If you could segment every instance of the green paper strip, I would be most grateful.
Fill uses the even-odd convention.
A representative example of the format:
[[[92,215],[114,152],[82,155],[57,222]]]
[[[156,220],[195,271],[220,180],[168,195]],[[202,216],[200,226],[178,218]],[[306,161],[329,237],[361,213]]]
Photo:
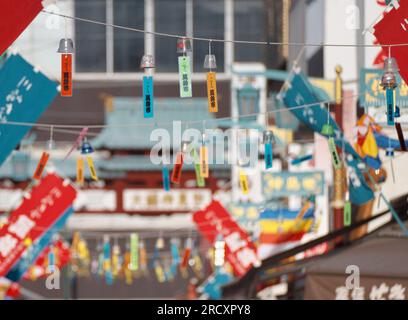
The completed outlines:
[[[205,181],[203,177],[201,175],[200,161],[195,147],[193,150],[193,154],[195,170],[197,187],[205,187]]]
[[[179,56],[178,58],[179,72],[179,81],[180,93],[180,97],[184,98],[188,97],[192,97],[192,89],[191,76],[190,61],[190,57],[188,56]]]
[[[346,201],[344,205],[344,209],[343,213],[344,217],[344,226],[349,226],[351,223],[351,203],[348,201]]]
[[[329,150],[332,157],[332,161],[335,168],[336,169],[340,169],[341,167],[341,163],[339,155],[337,151],[335,142],[333,137],[330,137],[328,138]]]
[[[129,269],[133,271],[136,271],[138,268],[138,249],[139,237],[137,233],[132,233],[130,237],[130,264]]]

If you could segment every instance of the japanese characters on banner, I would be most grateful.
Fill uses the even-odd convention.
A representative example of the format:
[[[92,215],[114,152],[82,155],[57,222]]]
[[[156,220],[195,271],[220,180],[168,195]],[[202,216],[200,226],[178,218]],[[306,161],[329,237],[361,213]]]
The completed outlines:
[[[18,208],[11,213],[7,222],[0,230],[0,277],[6,274],[20,258],[30,245],[42,236],[67,210],[72,204],[76,196],[76,191],[73,187],[58,176],[54,174],[47,174],[38,185],[34,186],[29,194],[23,198],[22,202]]]
[[[21,0],[17,1],[13,0],[2,0],[0,3],[0,30],[2,30],[2,36],[0,40],[0,55],[4,53],[7,49],[17,38],[38,14],[43,9],[42,0]]]
[[[123,206],[125,211],[168,211],[181,210],[179,211],[195,210],[201,208],[211,202],[211,189],[175,189],[170,193],[162,189],[125,189],[123,192]]]
[[[203,210],[198,211],[194,213],[193,218],[200,233],[212,244],[216,241],[218,235],[221,233],[225,242],[225,258],[230,264],[236,276],[243,276],[248,270],[254,266],[259,266],[260,262],[257,256],[255,246],[250,239],[247,233],[234,221],[229,213],[219,202],[214,200]]]
[[[2,84],[0,88],[0,123],[9,122],[18,122],[35,123],[41,115],[53,101],[58,92],[57,88],[58,84],[52,81],[36,69],[18,54],[12,54],[6,61],[4,65],[0,70],[0,83]],[[0,165],[4,162],[10,153],[14,150],[21,140],[30,130],[32,126],[20,126],[0,124],[0,144],[2,147],[0,151]],[[5,14],[8,10],[2,11]]]

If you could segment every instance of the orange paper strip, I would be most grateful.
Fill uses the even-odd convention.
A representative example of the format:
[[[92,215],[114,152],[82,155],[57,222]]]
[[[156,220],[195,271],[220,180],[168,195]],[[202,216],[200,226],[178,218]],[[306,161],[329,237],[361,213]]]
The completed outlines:
[[[49,154],[47,152],[43,152],[39,162],[34,173],[33,178],[33,179],[38,180],[40,180],[44,169],[49,158]]]
[[[61,57],[61,96],[68,96],[68,97],[72,96],[72,54],[62,54]]]
[[[183,153],[181,152],[180,151],[177,155],[176,162],[173,169],[171,178],[171,182],[177,184],[179,184],[181,179],[181,173],[183,165]]]
[[[207,75],[207,86],[208,104],[209,112],[218,112],[217,92],[216,83],[216,73],[214,72],[208,72]]]
[[[77,176],[76,183],[80,185],[82,185],[84,182],[84,164],[82,156],[77,159]]]

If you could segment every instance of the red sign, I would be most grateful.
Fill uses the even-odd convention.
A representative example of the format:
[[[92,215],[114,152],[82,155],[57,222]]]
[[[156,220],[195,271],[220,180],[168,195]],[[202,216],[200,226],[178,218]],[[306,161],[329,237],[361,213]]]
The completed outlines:
[[[17,38],[31,22],[43,8],[40,0],[0,0],[0,28],[1,32],[0,45],[0,54],[3,54],[8,48]]]
[[[228,211],[217,201],[213,200],[204,210],[195,212],[193,216],[193,220],[197,225],[198,229],[203,236],[212,244],[215,242],[218,234],[222,234],[225,242],[225,258],[231,265],[236,276],[240,276],[244,274],[253,266],[259,266],[259,261],[256,252],[255,246],[251,241],[248,235],[232,218]]]
[[[8,221],[0,230],[0,277],[5,275],[17,261],[27,248],[27,244],[33,242],[44,234],[60,217],[72,204],[76,196],[76,191],[71,185],[55,174],[49,174],[41,180],[39,184],[33,187],[30,193],[23,200],[19,207],[10,214]]]
[[[408,38],[408,5],[407,1],[400,1],[398,9],[394,8],[389,12],[384,14],[383,18],[374,26],[375,31],[374,34],[378,41],[382,45],[406,43]],[[391,56],[396,58],[402,78],[408,83],[408,61],[406,58],[408,55],[408,46],[395,46],[391,48]],[[386,51],[388,54],[388,47],[383,47]]]

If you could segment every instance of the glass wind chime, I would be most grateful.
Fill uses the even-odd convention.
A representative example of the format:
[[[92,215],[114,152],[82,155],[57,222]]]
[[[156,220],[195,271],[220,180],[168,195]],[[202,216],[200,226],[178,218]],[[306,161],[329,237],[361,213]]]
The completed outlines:
[[[211,41],[209,41],[209,51],[207,55],[205,57],[204,64],[204,68],[209,70],[209,72],[207,72],[207,86],[208,106],[209,112],[218,112],[217,90],[216,83],[216,73],[212,70],[217,68],[215,55],[211,53]]]
[[[53,141],[53,128],[51,125],[50,132],[50,138],[47,143],[48,149],[48,153],[47,151],[43,151],[41,157],[34,173],[32,177],[32,179],[36,180],[40,180],[42,176],[44,170],[48,161],[50,156],[50,152],[52,149],[54,144]]]
[[[64,97],[72,97],[72,67],[73,61],[74,47],[73,40],[67,37],[67,30],[65,30],[65,38],[61,39],[59,43],[59,47],[57,52],[61,54],[61,89],[60,94]],[[65,28],[67,28],[66,21],[65,22]]]
[[[388,57],[384,61],[384,72],[381,79],[381,86],[385,91],[386,100],[387,108],[387,125],[391,126],[395,125],[400,145],[402,151],[407,151],[404,137],[400,122],[397,120],[401,116],[400,112],[400,108],[396,104],[396,89],[398,86],[396,73],[398,73],[399,69],[397,63],[395,59],[391,57],[391,46],[388,49]]]
[[[182,54],[178,58],[179,77],[180,95],[181,98],[187,98],[192,97],[191,69],[191,60],[189,54],[192,50],[191,44],[191,40],[185,37],[178,39],[177,44],[177,53]]]
[[[275,143],[275,139],[274,134],[271,130],[267,130],[263,133],[264,153],[265,169],[269,169],[272,168],[273,160],[273,143]]]
[[[153,69],[155,68],[153,56],[151,55],[143,55],[140,67],[144,69],[143,84],[143,103],[144,111],[143,109],[144,118],[153,118],[154,114],[154,106],[153,83]]]
[[[84,137],[80,148],[80,155],[77,160],[77,177],[76,181],[78,185],[83,185],[85,179],[84,176],[84,159],[83,157],[85,156],[90,171],[91,179],[98,182],[98,178],[94,164],[91,154],[94,153],[94,149],[88,141],[86,137]]]

